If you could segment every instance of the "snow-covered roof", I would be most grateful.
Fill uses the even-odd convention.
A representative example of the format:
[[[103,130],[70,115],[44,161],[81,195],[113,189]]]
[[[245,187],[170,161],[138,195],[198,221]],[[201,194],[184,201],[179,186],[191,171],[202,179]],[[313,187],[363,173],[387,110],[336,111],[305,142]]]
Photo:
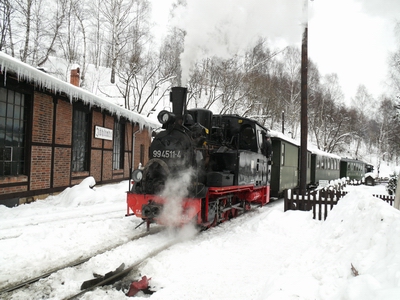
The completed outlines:
[[[337,159],[341,159],[341,157],[335,154],[326,152],[317,148],[318,147],[313,144],[309,144],[308,142],[307,149],[307,150],[314,154],[322,156],[329,157]],[[280,139],[293,144],[297,146],[300,146],[300,141],[291,138],[278,131],[272,130],[270,130],[270,135],[271,137]]]
[[[269,130],[270,136],[272,138],[277,138],[293,144],[297,146],[300,146],[300,142],[297,140],[291,138],[281,132],[274,130]]]
[[[144,127],[151,129],[157,128],[161,126],[159,123],[142,115],[119,106],[105,98],[100,97],[86,90],[63,81],[43,72],[0,51],[0,71],[6,74],[7,72],[16,73],[18,80],[24,80],[33,81],[36,86],[48,89],[55,93],[64,93],[69,96],[71,102],[79,99],[90,106],[95,106],[105,110],[119,118],[122,117],[134,122],[138,123],[141,129]]]
[[[340,156],[335,154],[326,152],[319,149],[314,145],[309,145],[308,148],[309,152],[310,150],[312,154],[315,154],[321,156],[329,157],[333,158],[338,159],[340,160],[341,158]]]

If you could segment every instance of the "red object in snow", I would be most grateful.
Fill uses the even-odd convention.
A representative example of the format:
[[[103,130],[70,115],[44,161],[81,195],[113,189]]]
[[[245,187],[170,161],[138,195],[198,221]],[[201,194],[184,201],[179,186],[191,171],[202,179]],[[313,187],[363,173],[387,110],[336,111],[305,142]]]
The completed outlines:
[[[132,297],[137,294],[140,290],[144,290],[148,288],[149,280],[152,278],[149,278],[149,279],[145,276],[144,275],[140,281],[136,281],[131,283],[130,288],[126,296],[131,297]]]

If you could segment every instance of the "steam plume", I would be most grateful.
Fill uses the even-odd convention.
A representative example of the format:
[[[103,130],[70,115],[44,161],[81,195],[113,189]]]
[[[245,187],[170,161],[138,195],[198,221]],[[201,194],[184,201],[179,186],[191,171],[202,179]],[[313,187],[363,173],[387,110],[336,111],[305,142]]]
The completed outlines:
[[[290,43],[301,42],[303,7],[303,1],[283,0],[200,0],[187,0],[187,5],[179,7],[175,12],[176,26],[186,31],[184,50],[181,56],[182,74],[182,82],[186,84],[190,69],[196,60],[206,57],[215,56],[226,58],[238,53],[240,49],[246,49],[261,36],[273,40],[283,39]]]

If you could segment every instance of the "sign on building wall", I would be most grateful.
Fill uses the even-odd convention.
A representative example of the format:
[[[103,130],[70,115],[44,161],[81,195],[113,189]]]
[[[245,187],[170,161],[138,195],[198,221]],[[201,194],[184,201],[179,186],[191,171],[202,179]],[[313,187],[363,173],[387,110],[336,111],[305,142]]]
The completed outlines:
[[[113,138],[113,130],[106,128],[98,126],[95,126],[95,138],[103,139],[108,140],[112,140]]]

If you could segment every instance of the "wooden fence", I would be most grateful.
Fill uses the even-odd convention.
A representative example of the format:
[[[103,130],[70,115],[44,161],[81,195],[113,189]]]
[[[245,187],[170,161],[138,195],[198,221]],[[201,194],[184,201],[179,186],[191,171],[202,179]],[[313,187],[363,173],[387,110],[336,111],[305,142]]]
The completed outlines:
[[[284,194],[284,211],[290,210],[313,211],[313,218],[320,220],[325,220],[327,217],[330,210],[337,204],[340,199],[349,192],[337,190],[324,190],[308,192],[304,196],[297,191],[290,190],[286,190]],[[379,198],[393,206],[395,197],[387,195],[372,195],[375,197]]]

